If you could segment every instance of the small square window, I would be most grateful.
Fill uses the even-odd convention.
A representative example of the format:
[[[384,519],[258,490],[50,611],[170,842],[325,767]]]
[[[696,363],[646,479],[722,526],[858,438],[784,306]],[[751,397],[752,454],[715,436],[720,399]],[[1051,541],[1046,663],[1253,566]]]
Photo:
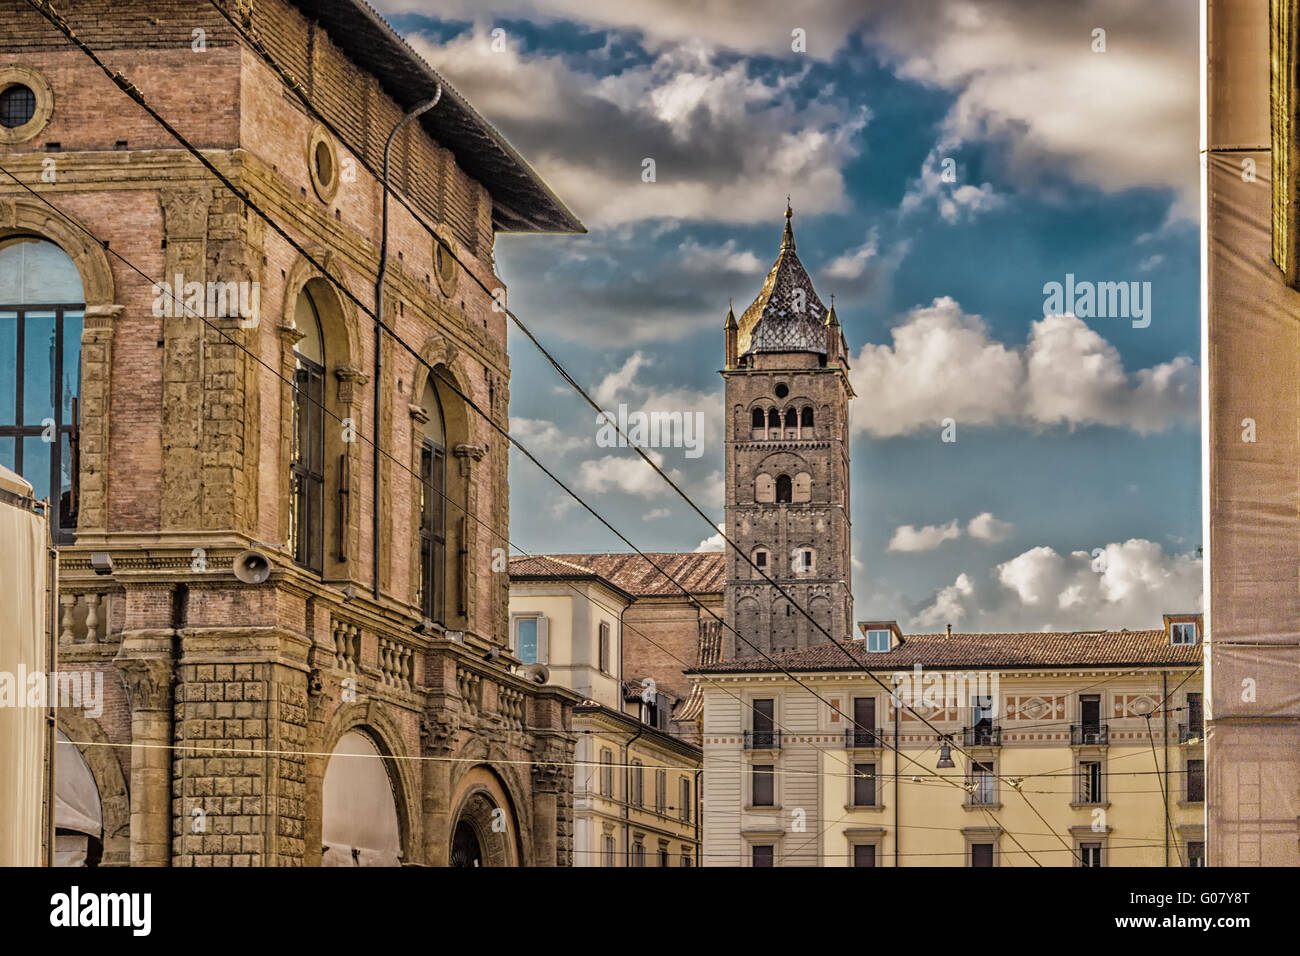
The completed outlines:
[[[858,844],[853,847],[853,867],[873,867],[877,866],[876,858],[877,856],[877,847],[873,844]]]
[[[766,551],[757,551],[754,556],[754,561],[756,566],[761,569],[767,568],[768,554]]]
[[[755,867],[774,867],[774,847],[771,845],[756,845],[752,847],[752,865]]]
[[[891,648],[891,632],[887,630],[871,630],[866,633],[867,651],[881,653],[888,652]]]
[[[1195,645],[1198,641],[1197,626],[1195,622],[1173,622],[1170,626],[1171,643],[1175,645]]]

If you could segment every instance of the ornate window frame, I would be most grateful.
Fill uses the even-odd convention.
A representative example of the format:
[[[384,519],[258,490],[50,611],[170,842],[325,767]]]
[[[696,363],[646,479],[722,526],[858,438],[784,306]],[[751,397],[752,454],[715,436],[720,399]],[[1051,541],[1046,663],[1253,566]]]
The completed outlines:
[[[45,129],[51,119],[54,107],[54,99],[51,85],[42,73],[24,66],[0,66],[0,92],[18,84],[24,86],[33,92],[36,102],[32,117],[24,124],[12,128],[0,126],[0,145],[9,146],[23,143],[35,137]]]

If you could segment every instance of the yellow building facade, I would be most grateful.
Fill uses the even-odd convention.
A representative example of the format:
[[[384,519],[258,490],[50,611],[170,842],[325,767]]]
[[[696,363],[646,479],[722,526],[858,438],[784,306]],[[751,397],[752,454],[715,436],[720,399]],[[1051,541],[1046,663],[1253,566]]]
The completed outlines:
[[[722,663],[695,670],[704,698],[703,864],[718,866],[1203,866],[1205,837],[1200,620],[1188,615],[1167,618],[1163,630],[1080,633],[903,635],[892,622],[861,626],[862,636],[853,642]]]
[[[512,563],[510,597],[510,647],[526,667],[540,665],[539,679],[583,694],[584,700],[573,711],[573,730],[577,738],[573,789],[575,866],[689,867],[698,865],[700,748],[671,732],[673,708],[683,700],[660,688],[673,686],[682,665],[659,672],[640,664],[632,671],[626,658],[627,612],[637,596],[585,566],[551,557],[520,559]]]

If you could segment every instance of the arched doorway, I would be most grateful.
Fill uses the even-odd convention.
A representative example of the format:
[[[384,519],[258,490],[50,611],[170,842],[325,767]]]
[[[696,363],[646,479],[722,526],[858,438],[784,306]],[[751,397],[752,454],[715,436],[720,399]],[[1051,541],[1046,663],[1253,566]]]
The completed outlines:
[[[461,780],[457,788],[458,799],[452,804],[457,807],[451,832],[448,863],[454,867],[506,867],[519,865],[519,835],[511,800],[500,778],[485,764],[471,769]]]
[[[483,865],[483,850],[476,831],[470,820],[462,819],[457,824],[453,837],[450,856],[450,867],[475,867]]]
[[[99,790],[89,765],[75,744],[60,729],[57,733],[55,803],[55,842],[54,865],[61,867],[98,866],[103,853],[103,813]]]
[[[384,758],[369,736],[356,729],[343,734],[333,749],[324,775],[321,832],[323,866],[399,866],[402,859],[401,834],[393,786]]]

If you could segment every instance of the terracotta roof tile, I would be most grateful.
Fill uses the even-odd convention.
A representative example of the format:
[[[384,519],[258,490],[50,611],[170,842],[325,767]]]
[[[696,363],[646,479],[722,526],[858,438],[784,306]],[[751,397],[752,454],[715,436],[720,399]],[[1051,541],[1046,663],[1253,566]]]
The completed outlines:
[[[905,636],[905,642],[888,652],[868,652],[862,640],[846,642],[850,653],[861,666],[873,670],[910,669],[915,663],[931,669],[954,668],[1036,668],[1070,666],[1131,666],[1197,664],[1202,660],[1202,645],[1171,645],[1165,629],[1137,631],[925,634]],[[829,671],[851,671],[855,669],[842,648],[827,643],[802,650],[770,654],[772,661],[792,672]],[[700,666],[688,673],[775,673],[779,669],[766,658],[755,656]]]
[[[635,597],[682,596],[681,590],[673,581],[677,581],[693,594],[722,594],[725,582],[725,555],[720,552],[686,553],[645,552],[654,565],[635,553],[563,554],[511,558],[510,575],[514,579],[596,575]],[[663,575],[655,565],[663,569],[673,580]]]

